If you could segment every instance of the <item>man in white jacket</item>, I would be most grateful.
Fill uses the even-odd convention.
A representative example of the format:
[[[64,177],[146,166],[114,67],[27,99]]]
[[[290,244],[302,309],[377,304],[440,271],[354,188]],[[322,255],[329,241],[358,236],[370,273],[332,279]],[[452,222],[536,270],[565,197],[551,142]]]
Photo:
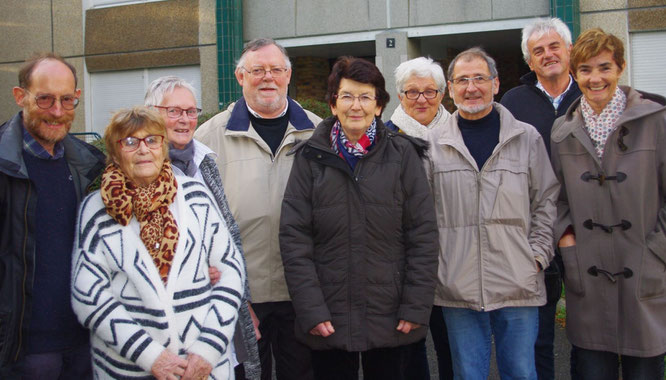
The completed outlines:
[[[278,237],[281,203],[293,160],[287,153],[296,141],[307,139],[321,119],[312,113],[303,109],[286,94],[291,75],[291,64],[284,49],[271,39],[256,39],[247,43],[236,68],[236,77],[243,90],[243,97],[200,127],[194,136],[218,154],[217,163],[232,213],[239,226],[247,264],[252,306],[258,318],[261,337],[258,343],[262,367],[262,379],[271,379],[271,353],[275,357],[277,379],[307,380],[312,378],[309,349],[294,338],[294,314],[284,277]]]

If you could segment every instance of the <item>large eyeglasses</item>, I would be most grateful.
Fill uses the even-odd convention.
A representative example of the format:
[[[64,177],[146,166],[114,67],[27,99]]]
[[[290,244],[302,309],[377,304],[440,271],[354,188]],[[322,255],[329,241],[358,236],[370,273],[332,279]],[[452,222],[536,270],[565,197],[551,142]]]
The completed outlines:
[[[474,77],[464,77],[453,79],[452,82],[455,85],[461,87],[467,87],[470,82],[477,86],[482,85],[487,83],[495,77],[493,76],[476,76]]]
[[[158,135],[150,135],[143,138],[139,138],[131,136],[127,137],[117,140],[117,141],[121,146],[123,151],[130,152],[136,151],[139,147],[142,140],[149,149],[157,149],[162,147],[162,143],[164,139],[164,136]]]
[[[184,111],[186,116],[191,119],[197,119],[200,114],[202,110],[198,108],[183,109],[179,107],[153,106],[157,108],[165,109],[168,117],[172,119],[176,119],[180,118]]]
[[[405,96],[407,99],[414,100],[418,99],[420,95],[423,95],[425,99],[435,99],[440,91],[438,90],[428,89],[424,91],[411,90],[403,91],[402,92]]]
[[[372,96],[368,94],[364,94],[357,96],[347,93],[339,94],[334,95],[339,105],[346,107],[351,107],[354,103],[356,99],[358,99],[362,107],[368,107],[372,105],[376,102],[377,96]]]
[[[57,98],[53,95],[47,94],[35,95],[34,97],[37,107],[44,109],[50,109],[54,105]],[[64,95],[59,98],[60,103],[63,109],[68,110],[74,110],[79,103],[79,99],[74,95]],[[23,89],[27,93],[31,93],[27,89]]]
[[[258,67],[250,69],[244,67],[242,68],[256,78],[261,78],[265,77],[266,73],[269,72],[271,73],[272,77],[280,77],[285,74],[288,70],[287,68],[275,67],[268,70],[261,67]]]

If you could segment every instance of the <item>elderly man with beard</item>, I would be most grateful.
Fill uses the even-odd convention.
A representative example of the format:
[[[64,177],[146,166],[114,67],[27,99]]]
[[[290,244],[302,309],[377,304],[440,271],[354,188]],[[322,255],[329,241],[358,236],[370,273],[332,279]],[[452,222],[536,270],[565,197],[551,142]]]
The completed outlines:
[[[431,148],[428,170],[435,200],[440,238],[439,282],[435,294],[435,304],[443,307],[456,379],[488,379],[492,335],[495,339],[498,369],[502,378],[536,379],[534,348],[538,327],[538,307],[546,302],[543,270],[553,257],[552,226],[556,216],[555,204],[559,187],[548,158],[543,139],[535,128],[514,118],[508,110],[492,100],[500,87],[495,61],[481,48],[472,48],[461,53],[453,59],[448,70],[449,92],[458,109],[442,127],[432,131],[428,136]]]
[[[247,267],[252,305],[258,319],[261,338],[258,343],[263,379],[271,379],[272,369],[271,353],[275,358],[277,379],[309,380],[313,377],[309,349],[294,338],[294,312],[287,288],[279,245],[278,233],[282,201],[294,158],[287,154],[297,141],[308,139],[321,118],[306,110],[286,95],[291,76],[291,64],[284,48],[271,39],[259,38],[247,43],[238,62],[235,74],[244,96],[201,126],[195,133],[194,137],[217,153],[216,161],[231,210],[239,226]]]
[[[13,88],[13,97],[22,110],[11,119],[0,126],[0,379],[92,379],[90,352],[88,333],[77,321],[70,304],[71,259],[77,208],[89,185],[102,172],[105,156],[94,147],[68,134],[80,96],[74,67],[55,54],[47,53],[31,57],[19,71],[19,86]]]

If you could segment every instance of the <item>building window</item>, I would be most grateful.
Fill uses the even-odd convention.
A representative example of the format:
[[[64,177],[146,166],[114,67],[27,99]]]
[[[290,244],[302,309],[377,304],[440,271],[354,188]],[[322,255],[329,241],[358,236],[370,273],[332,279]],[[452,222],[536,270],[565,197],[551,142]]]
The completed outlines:
[[[658,32],[638,32],[630,34],[631,60],[631,86],[637,89],[666,96],[666,70],[664,70],[663,65],[666,60],[666,32],[662,31]]]
[[[94,73],[90,73],[91,131],[102,135],[113,113],[120,109],[143,104],[145,93],[149,85],[153,80],[166,75],[174,75],[182,78],[192,84],[196,91],[195,95],[199,108],[201,104],[201,78],[199,66],[184,66],[182,67],[154,68],[135,70]]]

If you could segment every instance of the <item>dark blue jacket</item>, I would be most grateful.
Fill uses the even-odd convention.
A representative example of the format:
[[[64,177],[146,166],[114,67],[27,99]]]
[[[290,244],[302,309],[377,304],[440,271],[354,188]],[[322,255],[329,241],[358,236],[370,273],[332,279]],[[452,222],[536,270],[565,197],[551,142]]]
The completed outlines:
[[[20,375],[16,371],[23,356],[31,311],[31,299],[35,254],[35,237],[34,237],[37,196],[34,184],[28,177],[27,169],[22,156],[23,143],[22,124],[22,113],[19,112],[11,119],[0,126],[0,379],[19,379]],[[88,187],[104,168],[105,155],[96,148],[68,134],[63,141],[65,155],[77,192],[76,196],[79,201],[85,196]]]
[[[557,110],[554,110],[552,103],[548,97],[536,86],[537,82],[537,78],[535,73],[532,71],[519,79],[523,84],[511,89],[504,94],[500,102],[504,106],[511,112],[516,119],[532,125],[537,129],[543,138],[547,150],[550,156],[550,135],[552,126],[555,120],[565,113],[574,100],[580,97],[581,92],[575,80],[565,95]]]

